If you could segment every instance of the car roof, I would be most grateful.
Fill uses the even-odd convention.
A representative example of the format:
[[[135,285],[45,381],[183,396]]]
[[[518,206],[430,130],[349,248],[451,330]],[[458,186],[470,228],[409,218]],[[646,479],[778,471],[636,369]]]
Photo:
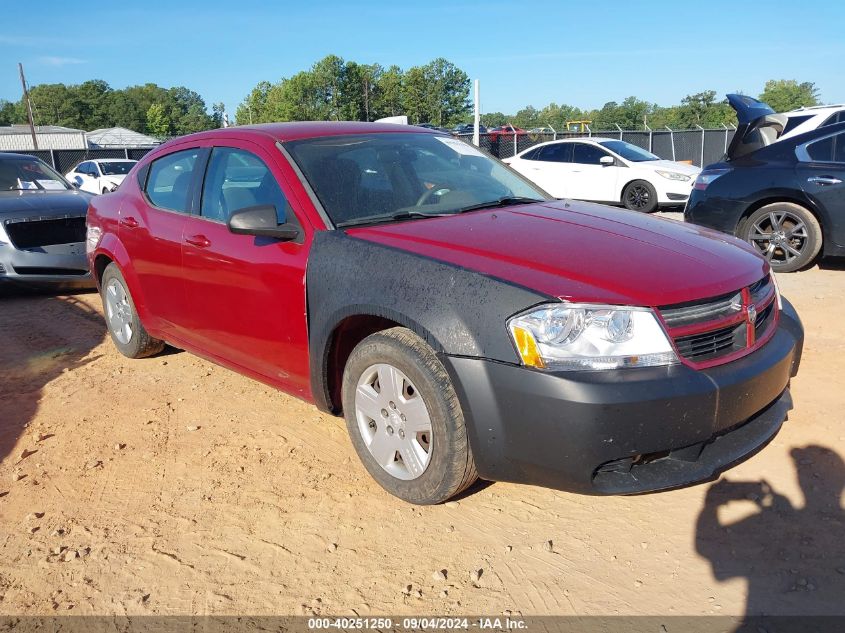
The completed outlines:
[[[368,122],[318,121],[305,121],[301,122],[270,123],[229,127],[215,129],[175,138],[159,147],[164,147],[190,140],[197,140],[242,137],[268,137],[281,142],[311,138],[329,137],[343,135],[382,133],[405,133],[444,134],[438,130],[403,124]]]
[[[87,161],[104,162],[139,162],[133,159],[119,158],[89,158],[91,159],[86,159]],[[85,160],[80,162],[86,162]]]
[[[6,158],[17,159],[30,159],[41,160],[36,156],[28,154],[16,153],[12,152],[0,151],[0,159]]]
[[[786,117],[804,115],[822,115],[842,110],[845,110],[845,105],[826,105],[824,106],[814,106],[803,108],[799,108],[783,113]]]

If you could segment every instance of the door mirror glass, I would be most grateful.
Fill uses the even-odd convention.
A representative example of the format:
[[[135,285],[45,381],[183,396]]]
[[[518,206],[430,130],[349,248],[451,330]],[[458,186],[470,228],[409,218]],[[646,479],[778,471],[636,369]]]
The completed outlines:
[[[229,230],[233,233],[238,234],[269,237],[284,241],[293,241],[300,235],[298,227],[289,223],[280,223],[275,206],[271,205],[260,205],[237,210],[232,213],[228,221]]]
[[[615,164],[615,160],[612,156],[604,155],[606,156],[602,156],[599,160],[599,163],[603,166],[611,166]]]

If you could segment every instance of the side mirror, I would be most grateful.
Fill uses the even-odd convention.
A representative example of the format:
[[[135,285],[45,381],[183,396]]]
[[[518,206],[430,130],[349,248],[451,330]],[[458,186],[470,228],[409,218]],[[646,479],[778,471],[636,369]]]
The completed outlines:
[[[82,183],[82,179],[79,175],[75,176],[71,182],[71,183],[74,187],[78,189],[81,187]]]
[[[615,159],[611,156],[606,155],[601,157],[599,163],[603,166],[611,166],[615,165]]]
[[[261,205],[240,209],[232,214],[228,222],[228,228],[233,234],[238,234],[269,237],[284,241],[293,241],[299,236],[300,229],[291,223],[278,224],[276,208],[272,205]]]

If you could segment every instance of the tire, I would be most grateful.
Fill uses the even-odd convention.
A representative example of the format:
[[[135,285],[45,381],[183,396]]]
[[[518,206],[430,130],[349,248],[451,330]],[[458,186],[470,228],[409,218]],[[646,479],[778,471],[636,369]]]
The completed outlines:
[[[624,188],[621,201],[626,209],[646,213],[653,213],[657,208],[658,204],[657,193],[653,185],[644,180],[636,180],[631,182]]]
[[[810,266],[820,253],[823,242],[821,226],[813,214],[805,208],[795,203],[777,202],[762,207],[751,214],[740,226],[737,233],[738,237],[750,243],[760,255],[766,258],[775,272],[794,272]]]
[[[351,441],[361,461],[371,476],[390,494],[413,504],[428,505],[441,503],[464,490],[478,478],[460,404],[448,374],[432,349],[419,336],[404,328],[397,327],[373,334],[359,343],[352,352],[344,370],[342,389],[343,409]]]
[[[135,359],[151,356],[163,350],[165,343],[150,336],[142,325],[125,281],[119,269],[116,264],[112,263],[105,268],[101,282],[101,295],[106,323],[113,343],[124,356]]]

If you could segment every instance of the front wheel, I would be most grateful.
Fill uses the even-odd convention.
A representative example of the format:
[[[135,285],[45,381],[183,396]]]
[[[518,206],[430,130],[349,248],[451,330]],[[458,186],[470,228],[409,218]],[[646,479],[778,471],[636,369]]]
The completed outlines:
[[[622,198],[622,203],[626,209],[646,213],[650,213],[656,210],[658,203],[656,190],[650,183],[644,180],[635,180],[628,184],[623,191]]]
[[[144,328],[136,311],[135,306],[124,279],[119,269],[115,264],[111,262],[106,268],[101,279],[101,294],[107,324],[110,335],[114,344],[123,355],[134,359],[147,357],[162,351],[165,345],[163,341],[151,337]]]
[[[425,505],[442,503],[474,483],[477,476],[461,407],[448,374],[432,349],[418,336],[409,330],[397,327],[368,336],[352,351],[344,371],[342,393],[344,414],[353,446],[368,472],[389,493],[411,503]]]
[[[771,268],[777,272],[792,272],[803,269],[813,262],[821,250],[823,239],[821,228],[816,218],[806,209],[798,204],[783,202],[779,202],[762,207],[750,215],[741,226],[739,236],[750,244],[769,261]]]

